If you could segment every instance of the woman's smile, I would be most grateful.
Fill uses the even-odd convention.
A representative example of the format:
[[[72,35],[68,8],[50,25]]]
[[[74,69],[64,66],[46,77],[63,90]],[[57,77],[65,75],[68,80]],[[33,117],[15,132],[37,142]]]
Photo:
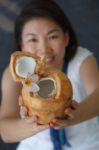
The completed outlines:
[[[46,56],[46,60],[45,61],[46,65],[49,65],[53,63],[55,59],[55,56]]]

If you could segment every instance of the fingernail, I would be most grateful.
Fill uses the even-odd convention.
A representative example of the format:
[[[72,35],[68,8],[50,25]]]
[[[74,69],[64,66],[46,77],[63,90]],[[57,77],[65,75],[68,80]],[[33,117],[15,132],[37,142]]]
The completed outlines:
[[[56,123],[56,120],[54,119],[51,121],[54,123]]]
[[[49,123],[47,126],[46,124],[46,128],[49,128],[50,127]]]
[[[51,123],[49,123],[49,126],[51,127],[55,126]]]
[[[33,121],[37,121],[38,118],[35,116],[33,116]]]
[[[68,113],[68,109],[64,109],[66,110],[63,112]]]
[[[23,111],[27,112],[27,108],[23,106]]]

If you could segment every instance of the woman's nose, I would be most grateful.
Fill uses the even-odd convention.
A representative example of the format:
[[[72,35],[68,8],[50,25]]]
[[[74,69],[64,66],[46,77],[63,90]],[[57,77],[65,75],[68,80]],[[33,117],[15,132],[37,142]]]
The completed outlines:
[[[48,53],[46,52],[50,52],[51,48],[48,42],[47,41],[43,41],[39,43],[38,52],[39,54],[43,54],[41,55]]]

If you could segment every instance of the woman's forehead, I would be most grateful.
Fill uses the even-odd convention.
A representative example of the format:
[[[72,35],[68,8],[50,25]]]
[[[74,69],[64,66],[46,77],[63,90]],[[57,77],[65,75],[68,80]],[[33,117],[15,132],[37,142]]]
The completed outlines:
[[[54,32],[60,32],[61,29],[59,25],[57,24],[55,24],[57,23],[52,20],[43,18],[39,18],[39,20],[37,17],[36,19],[32,19],[25,23],[25,24],[23,28],[23,33],[28,34],[29,31],[31,33],[32,31],[35,35],[37,32],[41,32],[39,33],[44,32],[50,34]]]

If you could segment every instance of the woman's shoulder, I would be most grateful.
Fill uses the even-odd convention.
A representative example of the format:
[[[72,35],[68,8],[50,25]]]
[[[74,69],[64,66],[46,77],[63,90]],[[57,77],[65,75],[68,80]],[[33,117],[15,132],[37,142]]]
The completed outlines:
[[[77,49],[77,51],[74,57],[71,61],[71,64],[77,64],[75,65],[79,64],[79,65],[89,56],[93,54],[91,51],[86,48],[84,48],[80,46],[78,46]]]
[[[70,61],[69,66],[69,70],[73,70],[73,74],[74,73],[77,75],[75,76],[79,76],[79,72],[81,64],[85,61],[83,60],[87,60],[85,59],[89,57],[87,56],[91,56],[93,53],[89,50],[86,48],[79,46],[77,47],[77,51],[73,59]]]
[[[4,71],[2,76],[2,80],[7,80],[8,78],[8,80],[12,79],[12,76],[11,75],[9,66],[7,66]]]
[[[16,86],[21,84],[19,83],[14,81],[12,76],[11,73],[9,66],[7,66],[4,71],[2,77],[2,84],[5,85],[6,83],[6,87],[8,85],[10,85],[14,87],[16,87]]]
[[[82,53],[86,55],[89,55],[93,53],[92,51],[85,47],[79,46],[77,48],[77,52],[82,54]]]
[[[82,60],[89,56],[90,55],[94,54],[89,50],[86,48],[79,46],[78,46],[76,55],[75,55],[74,59],[78,60],[76,59],[81,60]]]

